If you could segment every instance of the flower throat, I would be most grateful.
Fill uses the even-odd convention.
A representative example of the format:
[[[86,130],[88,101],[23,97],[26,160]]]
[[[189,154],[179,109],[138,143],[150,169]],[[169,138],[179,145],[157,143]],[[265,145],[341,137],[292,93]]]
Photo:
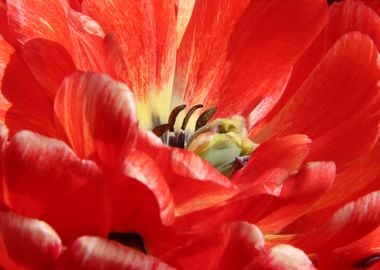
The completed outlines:
[[[186,105],[181,105],[174,108],[170,114],[167,123],[158,125],[152,130],[154,134],[161,138],[164,143],[170,146],[187,149],[194,152],[202,158],[206,160],[220,172],[229,177],[235,172],[244,166],[257,145],[249,139],[244,117],[237,115],[227,118],[218,118],[208,123],[215,113],[217,108],[211,108],[204,111],[196,120],[194,131],[186,129],[190,119],[197,110],[203,108],[203,105],[199,104],[190,108],[186,114],[179,129],[175,130],[175,123],[179,113],[186,109]]]

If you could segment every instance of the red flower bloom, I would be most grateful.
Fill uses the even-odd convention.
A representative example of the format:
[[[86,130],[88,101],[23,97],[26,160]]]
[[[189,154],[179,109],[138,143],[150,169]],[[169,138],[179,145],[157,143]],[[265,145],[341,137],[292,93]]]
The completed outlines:
[[[5,126],[1,128],[0,243],[0,266],[10,269],[232,269],[353,269],[375,265],[379,257],[377,234],[380,217],[378,182],[379,132],[378,56],[380,24],[377,14],[360,2],[350,1],[329,6],[321,0],[281,1],[245,1],[215,0],[199,1],[45,0],[10,0],[0,3],[0,117]]]

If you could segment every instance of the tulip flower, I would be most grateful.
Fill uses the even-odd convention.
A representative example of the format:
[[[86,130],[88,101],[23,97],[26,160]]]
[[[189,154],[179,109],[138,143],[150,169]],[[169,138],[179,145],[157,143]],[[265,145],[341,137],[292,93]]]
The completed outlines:
[[[0,0],[0,161],[0,266],[6,269],[356,269],[377,267],[379,258],[378,227],[380,221],[379,162],[379,79],[378,50],[380,46],[380,19],[372,8],[359,1],[347,1],[329,5],[323,0],[280,1],[183,0],[151,1],[107,0]]]

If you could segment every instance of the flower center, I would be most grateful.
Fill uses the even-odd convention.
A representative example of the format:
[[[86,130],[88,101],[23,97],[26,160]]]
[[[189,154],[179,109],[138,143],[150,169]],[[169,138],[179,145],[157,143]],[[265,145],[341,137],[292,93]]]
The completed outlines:
[[[156,126],[152,131],[168,145],[174,147],[184,148],[194,152],[207,161],[218,170],[226,176],[230,176],[236,171],[242,168],[246,163],[257,145],[249,139],[244,117],[236,115],[230,118],[218,118],[209,123],[208,122],[216,112],[216,108],[210,108],[201,113],[196,121],[194,130],[192,131],[186,128],[189,121],[195,111],[204,107],[200,104],[192,107],[186,114],[179,130],[175,128],[175,123],[178,116],[186,107],[186,105],[181,105],[174,108],[169,116],[168,123]]]

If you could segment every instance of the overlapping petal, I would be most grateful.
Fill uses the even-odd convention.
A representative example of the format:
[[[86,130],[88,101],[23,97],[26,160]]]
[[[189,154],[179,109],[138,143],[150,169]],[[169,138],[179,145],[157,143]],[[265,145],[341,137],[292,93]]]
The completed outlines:
[[[266,232],[271,233],[279,231],[284,226],[292,222],[307,211],[331,186],[334,180],[335,172],[335,167],[333,163],[311,163],[304,166],[297,175],[285,177],[280,185],[275,187],[278,189],[277,194],[257,191],[258,187],[254,185],[244,188],[234,196],[213,207],[193,212],[178,218],[174,224],[177,230],[202,231],[212,226],[229,221],[238,220],[245,220],[254,223],[260,224]],[[212,219],[206,218],[210,216],[214,217]]]
[[[0,37],[1,49],[0,59],[1,97],[1,122],[6,124],[12,133],[24,129],[28,129],[46,135],[55,136],[55,131],[54,120],[52,110],[52,103],[49,99],[44,90],[38,83],[18,53],[12,46]]]
[[[56,260],[60,255],[62,248],[61,240],[54,230],[47,224],[41,221],[36,220],[20,216],[10,212],[0,211],[0,266],[9,269],[21,269],[21,267],[27,267],[31,269],[52,269]]]
[[[3,162],[3,168],[4,186],[8,192],[9,207],[15,212],[24,215],[45,220],[60,234],[64,242],[68,242],[83,234],[89,234],[106,236],[110,225],[110,214],[105,185],[102,174],[93,162],[86,160],[80,160],[63,142],[49,138],[27,131],[21,131],[12,137],[4,149]]]
[[[7,2],[7,11],[9,27],[13,32],[21,44],[33,39],[40,38],[48,40],[62,45],[71,55],[78,68],[98,71],[102,56],[101,54],[96,55],[96,50],[101,48],[102,39],[103,35],[101,27],[95,21],[90,18],[71,10],[68,1],[48,1],[34,0],[30,1],[16,0]]]
[[[261,140],[269,136],[287,134],[297,132],[304,133],[311,137],[312,140],[342,122],[351,117],[375,97],[377,92],[376,84],[379,72],[377,65],[377,51],[372,41],[366,36],[357,32],[353,32],[345,35],[332,47],[302,86],[282,110],[265,127],[255,138]],[[364,89],[358,92],[357,89]],[[344,93],[340,89],[345,89]]]
[[[169,225],[174,222],[174,207],[173,198],[163,175],[153,160],[147,155],[142,152],[136,151],[131,151],[125,157],[120,174],[116,174],[110,181],[111,197],[113,204],[113,229],[117,231],[130,231],[142,233],[146,233],[158,226],[162,224]]]
[[[95,237],[84,236],[84,237],[79,238],[64,251],[55,269],[65,270],[64,269],[92,270],[103,269],[115,270],[124,269],[141,269],[164,270],[169,270],[174,269],[165,263],[151,256],[147,255],[128,247],[124,247],[117,243],[107,241],[103,239]]]
[[[153,1],[142,3],[134,1],[110,0],[105,1],[97,0],[95,1],[83,1],[83,11],[99,22],[106,33],[114,33],[116,41],[114,43],[112,38],[106,47],[106,55],[113,56],[117,54],[113,59],[111,68],[116,67],[115,71],[117,78],[122,78],[133,91],[138,101],[140,124],[145,128],[151,128],[150,116],[161,115],[166,119],[169,114],[169,107],[173,84],[176,47],[176,28],[174,0],[164,1]],[[125,67],[119,70],[120,65]]]
[[[58,258],[59,269],[142,269],[172,269],[160,260],[104,239],[110,232],[139,234],[147,251],[175,267],[190,269],[315,269],[307,255],[297,248],[279,243],[292,244],[305,250],[322,269],[332,267],[376,267],[377,241],[370,242],[367,234],[375,237],[380,218],[378,206],[379,188],[378,152],[379,114],[378,69],[379,18],[366,5],[353,1],[332,5],[328,14],[323,0],[279,1],[195,1],[172,0],[168,1],[74,0],[70,1],[11,0],[0,3],[0,55],[0,117],[10,130],[1,129],[0,208],[13,212],[0,212],[0,265],[10,268],[21,266],[50,269]],[[218,116],[227,117],[238,113],[246,117],[255,143],[259,143],[246,164],[229,179],[195,154],[186,150],[166,146],[152,133],[138,128],[151,129],[165,121],[171,107],[180,103],[191,105],[201,103],[207,107],[218,106]],[[369,246],[342,264],[339,260],[358,250],[369,241]],[[36,235],[45,240],[52,248],[36,243]],[[262,232],[267,235],[269,246],[265,246]],[[66,246],[62,254],[61,238]],[[49,225],[28,217],[44,220]],[[356,187],[346,192],[348,185]]]
[[[337,211],[321,225],[306,233],[295,238],[293,243],[306,251],[326,251],[346,245],[364,236],[377,228],[380,221],[380,209],[379,205],[380,193],[378,190],[347,204]]]
[[[311,73],[331,47],[345,34],[356,31],[369,35],[379,49],[379,29],[380,21],[377,15],[360,1],[344,1],[341,3],[335,3],[330,7],[328,20],[323,30],[318,37],[314,40],[312,44],[297,62],[293,69],[291,77],[283,95],[275,107],[268,116],[268,119],[276,115],[282,107],[283,107]]]
[[[364,237],[348,245],[341,248],[336,249],[331,252],[322,252],[319,257],[319,269],[323,270],[332,269],[341,269],[354,270],[360,268],[370,269],[375,270],[379,265],[379,260],[380,246],[379,239],[380,228],[378,228]]]
[[[165,146],[156,136],[149,132],[140,131],[137,145],[140,149],[150,156],[157,164],[160,164],[160,169],[171,191],[176,207],[176,215],[179,216],[190,212],[209,207],[221,202],[235,194],[237,190],[235,185],[227,178],[217,171],[209,164],[194,153],[186,150],[173,148]]]
[[[69,6],[68,1],[58,1],[50,0],[46,1],[38,0],[27,1],[23,0],[12,0],[7,2],[7,11],[9,23],[9,28],[13,30],[19,42],[23,43],[31,39],[38,38],[45,38],[63,45],[66,49],[70,48],[69,41],[66,37],[70,34],[66,23]]]
[[[181,269],[253,269],[257,268],[266,270],[275,269],[315,269],[305,253],[290,246],[275,246],[270,249],[266,247],[264,238],[258,227],[244,222],[237,222],[228,224],[191,240],[184,244],[184,246],[174,251],[163,256],[164,260]]]
[[[57,123],[62,129],[68,141],[73,149],[80,157],[93,159],[102,166],[110,168],[119,168],[124,160],[124,154],[128,149],[134,147],[137,127],[136,111],[132,93],[125,84],[113,80],[109,77],[105,75],[88,72],[77,72],[71,76],[67,77],[61,86],[55,99],[55,111],[57,119]]]
[[[297,173],[297,172],[309,153],[309,144],[311,143],[310,139],[303,135],[292,135],[286,137],[270,140],[262,144],[255,150],[246,166],[236,174],[233,178],[234,183],[238,185],[242,189],[254,186],[258,193],[262,192],[263,193],[278,195],[281,190],[283,181],[290,175]]]
[[[300,1],[296,2],[271,1],[226,1],[197,1],[194,8],[193,13],[178,53],[177,60],[174,94],[189,104],[202,103],[207,107],[218,106],[218,115],[227,116],[238,113],[249,117],[250,125],[254,124],[264,116],[273,106],[280,96],[287,81],[293,64],[322,28],[327,14],[326,4],[322,1]]]

